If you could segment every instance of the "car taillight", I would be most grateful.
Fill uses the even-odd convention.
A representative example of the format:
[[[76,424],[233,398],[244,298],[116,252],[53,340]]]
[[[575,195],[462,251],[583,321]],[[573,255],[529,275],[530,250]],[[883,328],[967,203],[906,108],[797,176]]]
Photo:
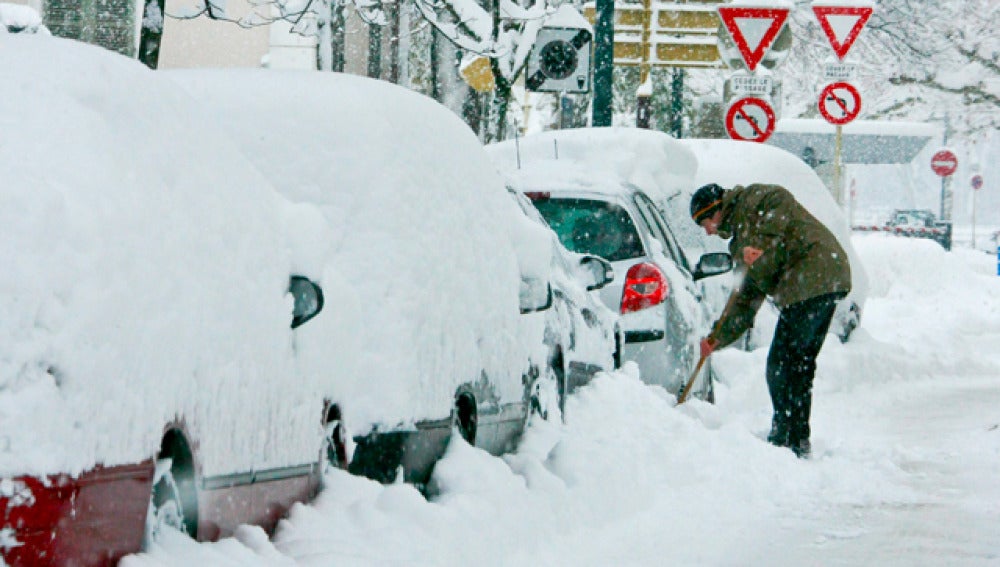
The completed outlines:
[[[637,311],[660,304],[664,301],[668,293],[668,284],[661,270],[655,265],[648,263],[641,263],[632,266],[628,271],[625,280],[621,304],[621,313],[623,314]]]

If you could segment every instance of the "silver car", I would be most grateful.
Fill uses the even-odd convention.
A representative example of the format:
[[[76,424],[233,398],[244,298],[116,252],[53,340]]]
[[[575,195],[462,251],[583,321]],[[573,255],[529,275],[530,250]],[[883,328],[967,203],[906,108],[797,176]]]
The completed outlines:
[[[569,250],[603,257],[611,263],[615,273],[615,279],[599,291],[603,303],[620,313],[625,340],[622,359],[637,362],[643,381],[661,385],[671,392],[678,393],[689,378],[698,360],[697,342],[708,330],[710,319],[696,283],[698,279],[727,272],[732,268],[732,260],[727,253],[710,253],[703,256],[697,268],[691,266],[663,217],[649,196],[636,186],[625,182],[614,183],[607,179],[595,184],[570,182],[559,188],[546,184],[544,191],[532,188],[528,169],[517,177],[523,190]],[[709,364],[694,386],[693,395],[713,401],[713,370]]]

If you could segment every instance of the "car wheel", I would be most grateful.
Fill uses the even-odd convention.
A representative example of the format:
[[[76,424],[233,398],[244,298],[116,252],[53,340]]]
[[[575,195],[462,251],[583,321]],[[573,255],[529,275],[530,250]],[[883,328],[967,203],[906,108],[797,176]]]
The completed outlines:
[[[154,543],[159,541],[167,528],[171,528],[184,533],[186,524],[182,500],[175,480],[171,471],[172,459],[157,459],[153,484],[146,522],[145,537],[147,550]]]
[[[563,405],[562,400],[563,390],[560,386],[561,382],[552,364],[547,364],[542,375],[536,378],[532,386],[530,400],[530,413],[547,421],[555,416],[557,407],[561,415]]]
[[[324,418],[324,467],[347,470],[350,462],[347,446],[347,431],[342,419],[341,413],[338,405],[330,405]]]
[[[561,419],[565,422],[566,408],[566,399],[568,394],[567,390],[566,373],[562,354],[560,351],[550,365],[551,370],[554,374],[555,379],[558,405]]]
[[[465,441],[474,446],[478,427],[478,417],[476,403],[474,396],[470,393],[464,392],[457,397],[454,410],[453,427]]]
[[[192,457],[187,444],[179,432],[171,431],[164,439],[160,453],[157,458],[144,531],[144,548],[148,549],[151,545],[161,539],[166,530],[174,529],[193,538],[197,537],[197,496],[194,492],[193,465]]]
[[[617,370],[621,368],[622,364],[622,355],[623,335],[620,331],[616,330],[615,335],[615,349],[613,353],[613,361],[614,369]]]

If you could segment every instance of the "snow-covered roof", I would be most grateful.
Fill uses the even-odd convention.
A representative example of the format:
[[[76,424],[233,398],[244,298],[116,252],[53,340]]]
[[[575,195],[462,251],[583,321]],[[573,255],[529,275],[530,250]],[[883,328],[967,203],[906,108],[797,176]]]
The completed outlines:
[[[698,164],[690,151],[665,133],[651,130],[612,127],[573,129],[544,132],[516,140],[510,140],[486,147],[495,163],[508,174],[516,178],[519,167],[536,169],[541,168],[567,170],[566,174],[593,183],[596,176],[608,176],[620,183],[624,181],[642,188],[655,200],[665,198],[681,189],[690,187]],[[562,166],[550,162],[558,161]]]
[[[915,122],[873,121],[856,120],[842,127],[840,162],[846,164],[888,164],[907,163],[913,160],[930,140],[941,136],[942,131],[939,125]],[[809,148],[814,158],[822,162],[833,162],[836,143],[836,127],[822,119],[783,119],[778,121],[775,133],[768,139],[767,144],[784,149],[801,156]]]

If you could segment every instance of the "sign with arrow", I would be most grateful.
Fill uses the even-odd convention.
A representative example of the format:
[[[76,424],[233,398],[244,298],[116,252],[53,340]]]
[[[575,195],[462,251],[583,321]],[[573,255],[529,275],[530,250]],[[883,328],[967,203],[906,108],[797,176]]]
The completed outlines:
[[[818,105],[821,115],[830,123],[838,126],[851,122],[859,115],[861,108],[861,100],[860,93],[852,84],[845,82],[837,82],[827,85],[821,92]]]
[[[726,114],[725,123],[726,129],[731,139],[743,141],[762,142],[767,140],[775,130],[777,120],[773,109],[770,104],[761,98],[753,97],[746,97],[737,100],[730,106]]]
[[[724,27],[736,45],[748,69],[753,72],[764,57],[786,22],[789,12],[789,8],[773,7],[724,6],[716,8]]]
[[[872,14],[873,10],[872,6],[822,5],[813,5],[814,13],[838,58],[843,60]]]

